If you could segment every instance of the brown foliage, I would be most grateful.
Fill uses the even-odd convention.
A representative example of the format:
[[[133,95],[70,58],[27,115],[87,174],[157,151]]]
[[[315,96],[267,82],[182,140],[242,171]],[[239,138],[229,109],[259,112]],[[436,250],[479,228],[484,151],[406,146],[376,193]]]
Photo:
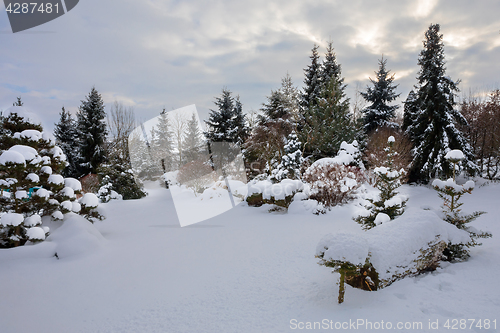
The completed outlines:
[[[492,179],[500,176],[500,90],[497,89],[491,92],[487,101],[483,101],[474,97],[470,97],[464,100],[461,104],[461,112],[468,122],[468,126],[461,128],[468,138],[483,176]]]
[[[371,133],[368,139],[367,147],[364,158],[368,165],[368,169],[370,170],[376,167],[385,166],[387,155],[386,150],[388,137],[393,136],[395,140],[393,148],[396,153],[393,160],[393,169],[398,170],[403,169],[407,172],[412,159],[411,153],[412,145],[408,138],[403,133],[396,129],[388,128],[381,128]],[[370,172],[368,176],[368,180],[370,184],[375,185],[376,177]],[[400,180],[404,183],[407,179],[404,177]]]
[[[215,173],[210,166],[203,162],[199,160],[195,160],[184,165],[180,168],[177,176],[177,180],[180,184],[192,189],[197,193],[208,187],[211,183],[215,181],[217,177]]]

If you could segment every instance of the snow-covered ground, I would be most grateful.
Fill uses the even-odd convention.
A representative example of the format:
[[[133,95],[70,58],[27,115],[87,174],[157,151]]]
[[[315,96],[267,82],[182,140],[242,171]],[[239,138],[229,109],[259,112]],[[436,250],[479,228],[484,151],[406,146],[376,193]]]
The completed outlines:
[[[320,322],[323,328],[316,331],[372,331],[379,327],[378,331],[409,332],[449,332],[455,323],[460,332],[495,332],[493,320],[500,326],[500,291],[498,280],[500,273],[500,224],[500,183],[475,188],[472,195],[464,196],[464,211],[483,210],[488,212],[473,223],[476,227],[493,233],[493,238],[484,240],[484,245],[471,250],[471,259],[464,263],[446,264],[434,272],[402,280],[380,291],[368,292],[347,286],[344,304],[337,304],[338,274],[332,274],[331,269],[318,265],[314,256],[317,244],[327,233],[346,232],[363,233],[361,227],[352,220],[353,205],[346,205],[319,216],[295,208],[293,214],[267,213],[268,207],[252,208],[244,204],[201,223],[181,228],[176,216],[170,192],[161,188],[150,189],[148,198],[130,201],[113,201],[103,205],[107,219],[92,226],[76,218],[49,224],[52,234],[47,241],[38,245],[0,251],[0,332],[243,332],[284,332],[307,331],[308,323]],[[438,209],[441,203],[435,190],[424,187],[405,186],[399,190],[409,196],[408,207]],[[440,329],[430,329],[429,324],[437,321]],[[486,319],[491,321],[489,331],[483,327]],[[443,327],[449,319],[450,329]],[[480,319],[482,328],[475,326]],[[465,318],[466,328],[460,326]]]

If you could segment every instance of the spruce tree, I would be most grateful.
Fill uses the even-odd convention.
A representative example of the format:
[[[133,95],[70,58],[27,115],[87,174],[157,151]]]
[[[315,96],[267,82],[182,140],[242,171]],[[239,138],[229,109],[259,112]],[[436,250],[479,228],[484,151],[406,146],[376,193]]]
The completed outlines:
[[[245,142],[249,135],[249,130],[246,122],[246,118],[243,112],[243,107],[238,94],[235,100],[235,105],[234,112],[233,121],[232,121],[235,133],[236,143],[241,146]]]
[[[320,81],[323,86],[328,85],[333,77],[336,77],[340,85],[342,91],[344,91],[346,86],[344,84],[344,78],[341,77],[341,65],[337,63],[335,52],[334,54],[333,42],[328,42],[328,43],[324,61],[323,60],[322,66],[320,70],[320,75],[321,81]]]
[[[185,133],[185,137],[183,143],[183,148],[184,162],[187,163],[195,161],[199,159],[201,151],[207,147],[203,139],[202,131],[201,130],[198,119],[193,112],[191,119],[187,122],[187,129]]]
[[[406,131],[413,142],[413,160],[409,176],[409,181],[417,181],[428,182],[431,178],[443,175],[449,175],[451,171],[444,157],[448,150],[458,149],[464,152],[465,158],[462,163],[471,174],[476,169],[470,147],[464,136],[457,127],[457,125],[466,125],[466,120],[455,108],[455,98],[458,91],[458,82],[453,82],[445,73],[443,35],[439,33],[440,29],[439,24],[432,24],[425,34],[424,47],[419,56],[418,63],[421,67],[418,76],[418,84],[415,101],[407,105],[415,112],[412,124],[407,127]],[[411,118],[410,114],[407,118]]]
[[[66,111],[63,106],[60,116],[59,122],[55,124],[54,135],[56,139],[56,143],[63,151],[66,156],[68,165],[62,172],[62,176],[77,178],[81,175],[78,164],[79,158],[78,135],[76,122],[69,111]]]
[[[107,134],[107,130],[105,121],[106,115],[102,98],[94,86],[86,99],[81,101],[81,105],[77,114],[77,124],[81,156],[80,165],[83,174],[92,173],[97,173],[97,167],[106,160],[106,155],[104,148]]]
[[[303,112],[308,109],[315,105],[319,96],[321,92],[321,76],[322,74],[321,65],[319,61],[318,46],[315,44],[313,47],[311,57],[310,55],[311,63],[304,71],[305,76],[304,83],[305,85],[302,92],[300,104]]]
[[[444,181],[437,179],[433,181],[432,185],[437,192],[438,190],[438,195],[443,201],[443,211],[444,215],[443,219],[447,222],[454,225],[459,229],[467,231],[470,235],[471,241],[466,244],[449,244],[443,253],[446,260],[451,261],[461,261],[466,259],[470,256],[468,248],[481,245],[478,241],[479,238],[487,238],[492,237],[491,233],[478,230],[467,225],[485,213],[484,211],[477,211],[467,215],[462,214],[461,207],[464,203],[459,201],[464,194],[470,194],[475,186],[474,181],[468,181],[462,185],[457,185],[455,172],[457,165],[466,157],[461,150],[451,150],[444,156],[447,163],[452,164],[453,173],[452,177]]]
[[[302,145],[297,136],[295,132],[291,132],[287,138],[287,142],[284,147],[284,153],[281,159],[281,163],[273,171],[272,179],[279,182],[284,179],[301,179],[301,168],[304,161],[302,154],[301,147]]]
[[[395,111],[400,107],[397,105],[387,105],[401,95],[395,93],[397,86],[393,84],[394,79],[394,75],[389,75],[390,70],[386,70],[386,66],[387,60],[383,58],[379,61],[379,69],[376,73],[376,80],[370,79],[374,87],[368,87],[366,92],[361,92],[362,97],[371,104],[362,111],[363,115],[363,124],[365,133],[367,134],[376,129],[382,127],[390,127],[394,128],[398,125],[390,120],[395,117]]]
[[[376,187],[380,192],[377,199],[367,199],[372,204],[368,207],[370,214],[365,216],[360,216],[355,219],[358,223],[362,224],[364,229],[369,229],[383,222],[384,218],[392,220],[403,214],[406,203],[408,199],[399,195],[396,189],[401,186],[401,179],[404,174],[404,170],[395,170],[393,164],[394,158],[397,153],[394,150],[395,137],[390,136],[387,142],[385,166],[377,167],[373,170],[377,177]]]
[[[6,143],[0,156],[0,247],[10,247],[22,245],[29,241],[34,242],[44,240],[49,231],[48,227],[42,227],[41,217],[46,215],[51,216],[55,219],[63,219],[65,213],[72,212],[81,213],[82,206],[76,200],[76,195],[81,189],[81,184],[75,179],[62,177],[60,173],[66,165],[66,157],[63,152],[43,129],[41,125],[32,123],[29,119],[20,116],[24,110],[19,106],[15,106],[9,109],[10,114],[3,118],[1,126],[4,130],[0,141]],[[89,207],[84,213],[90,218],[103,218]]]
[[[151,147],[153,160],[160,166],[166,170],[163,171],[171,171],[174,167],[174,154],[173,149],[174,145],[173,134],[171,131],[171,124],[164,109],[158,118],[158,124],[153,128],[152,133]]]
[[[408,95],[404,103],[404,111],[402,128],[403,132],[404,130],[409,136],[412,142],[415,138],[412,132],[407,131],[408,127],[412,126],[416,121],[417,116],[418,112],[418,104],[416,103],[417,97],[416,93],[412,89]]]
[[[342,89],[342,84],[338,77],[333,76],[329,84],[324,86],[316,105],[310,108],[305,116],[305,125],[301,132],[301,140],[305,145],[304,149],[306,157],[312,155],[314,159],[336,155],[342,142],[351,142],[359,136],[358,130],[352,116],[349,111],[349,101]]]
[[[217,97],[214,103],[218,109],[216,110],[210,110],[209,119],[205,121],[208,127],[207,131],[204,133],[207,139],[212,142],[230,142],[240,144],[244,142],[247,135],[246,125],[243,113],[242,112],[242,106],[238,96],[236,100],[232,97],[232,93],[227,88],[223,88],[221,97]]]
[[[258,124],[253,130],[245,145],[245,149],[246,161],[250,163],[257,162],[261,163],[266,171],[271,174],[280,162],[284,153],[284,147],[287,136],[291,133],[295,126],[291,113],[292,101],[281,89],[271,91],[271,95],[267,97],[267,103],[263,103],[261,110],[263,114],[258,116]]]
[[[282,82],[281,86],[279,90],[282,96],[282,102],[286,113],[290,115],[293,122],[297,125],[300,121],[300,95],[299,91],[293,84],[291,76],[287,73],[285,77],[282,78]]]

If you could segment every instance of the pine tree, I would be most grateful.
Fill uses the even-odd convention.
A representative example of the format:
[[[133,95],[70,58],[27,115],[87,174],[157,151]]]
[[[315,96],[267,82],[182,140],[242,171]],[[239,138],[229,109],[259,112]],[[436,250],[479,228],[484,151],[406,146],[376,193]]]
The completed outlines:
[[[395,111],[400,107],[397,105],[387,105],[401,95],[395,93],[397,86],[393,84],[394,78],[394,74],[389,76],[389,70],[386,70],[386,66],[387,60],[383,58],[379,61],[379,69],[376,73],[376,80],[370,79],[374,87],[368,87],[366,92],[361,92],[361,94],[366,101],[372,103],[362,111],[363,115],[364,132],[367,134],[374,130],[383,126],[395,128],[399,125],[391,121],[395,116]]]
[[[198,119],[193,112],[191,119],[187,122],[187,129],[185,133],[185,137],[183,142],[184,160],[187,163],[195,161],[200,158],[200,154],[206,147],[201,130]]]
[[[455,99],[456,94],[459,90],[457,86],[459,82],[453,82],[449,77],[445,76],[444,46],[442,41],[443,35],[439,33],[440,29],[439,23],[430,26],[425,34],[424,47],[419,56],[418,63],[421,67],[418,78],[418,84],[415,101],[409,105],[414,115],[408,115],[406,119],[413,118],[413,123],[405,129],[414,144],[413,155],[413,160],[409,176],[409,181],[419,181],[426,182],[430,179],[442,175],[449,175],[451,171],[443,156],[451,149],[458,149],[464,152],[465,156],[463,163],[470,174],[476,169],[473,159],[470,146],[461,132],[457,129],[456,125],[465,125],[467,120],[454,108],[456,104]]]
[[[105,120],[106,115],[102,98],[94,86],[86,99],[81,101],[82,103],[77,114],[78,132],[81,156],[80,164],[83,174],[92,173],[96,173],[99,165],[105,161],[106,155],[104,147],[107,134],[107,130]]]
[[[304,149],[306,157],[312,155],[315,159],[336,155],[340,146],[343,141],[350,142],[358,138],[359,134],[356,124],[349,111],[349,99],[345,97],[340,80],[334,75],[329,83],[324,86],[316,105],[310,108],[305,115],[305,125],[301,132],[301,140],[305,145]]]
[[[304,83],[305,85],[302,92],[301,97],[300,105],[303,113],[306,109],[307,110],[316,104],[318,98],[321,93],[321,76],[322,74],[321,65],[319,61],[318,46],[315,44],[313,47],[311,57],[310,55],[311,63],[304,71],[305,76]]]
[[[355,219],[358,223],[362,224],[365,229],[369,229],[383,222],[384,218],[392,220],[403,214],[407,199],[399,195],[396,189],[401,186],[401,179],[404,174],[404,170],[394,170],[394,166],[393,163],[396,152],[394,150],[394,144],[395,140],[393,136],[388,137],[388,144],[386,150],[387,153],[385,166],[375,168],[374,172],[377,176],[376,188],[380,191],[377,200],[369,199],[371,206],[367,207],[370,211],[370,214],[366,216],[360,216]]]
[[[218,110],[210,110],[209,118],[206,122],[208,129],[205,133],[207,139],[212,142],[230,142],[240,144],[244,142],[247,134],[246,124],[242,110],[242,106],[238,96],[236,100],[232,97],[232,93],[227,88],[223,88],[221,96],[216,98],[215,104],[218,108]]]
[[[76,122],[69,111],[66,111],[64,107],[60,113],[60,118],[54,129],[54,135],[56,139],[56,143],[63,151],[66,156],[68,164],[66,168],[62,172],[63,177],[69,177],[78,178],[81,174],[78,165],[79,158],[78,139],[77,126]]]

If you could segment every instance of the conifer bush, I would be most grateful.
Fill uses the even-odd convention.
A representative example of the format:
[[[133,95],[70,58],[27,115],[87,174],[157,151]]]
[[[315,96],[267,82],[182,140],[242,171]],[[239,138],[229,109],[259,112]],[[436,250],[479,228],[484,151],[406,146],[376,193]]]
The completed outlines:
[[[435,179],[432,184],[435,190],[438,191],[438,195],[443,201],[442,207],[444,216],[443,219],[447,222],[454,225],[459,229],[467,231],[470,235],[471,241],[467,243],[451,244],[445,249],[444,254],[446,260],[451,261],[462,261],[466,259],[470,256],[468,248],[481,245],[478,241],[479,238],[487,238],[492,237],[491,233],[480,231],[468,224],[473,221],[486,212],[480,211],[476,211],[470,214],[462,214],[461,207],[464,203],[459,201],[463,195],[472,193],[475,185],[473,181],[468,181],[462,185],[458,185],[455,179],[455,175],[458,163],[465,158],[463,152],[459,150],[451,150],[446,154],[445,159],[449,161],[453,166],[453,178],[450,178],[445,181]]]
[[[30,120],[30,115],[22,106],[14,106],[8,110],[8,115],[2,119],[1,128],[2,128],[0,158],[0,247],[8,248],[23,245],[28,242],[43,241],[49,232],[49,228],[42,225],[42,216],[50,216],[54,219],[64,219],[64,214],[70,212],[81,213],[81,206],[76,200],[76,196],[81,190],[80,182],[72,178],[65,178],[60,174],[67,164],[66,157],[63,152],[46,132],[42,132],[42,126]],[[99,216],[95,211],[95,207],[87,207],[89,218]]]
[[[359,216],[355,219],[358,223],[362,224],[364,229],[369,229],[374,227],[378,224],[383,223],[385,218],[387,220],[392,220],[403,214],[406,203],[408,199],[397,193],[396,189],[401,186],[401,179],[405,173],[404,169],[398,170],[394,170],[394,158],[396,154],[394,150],[395,138],[391,135],[387,141],[385,166],[377,167],[373,170],[377,177],[376,186],[380,192],[377,199],[368,199],[370,206],[366,207],[370,213],[365,216]]]

